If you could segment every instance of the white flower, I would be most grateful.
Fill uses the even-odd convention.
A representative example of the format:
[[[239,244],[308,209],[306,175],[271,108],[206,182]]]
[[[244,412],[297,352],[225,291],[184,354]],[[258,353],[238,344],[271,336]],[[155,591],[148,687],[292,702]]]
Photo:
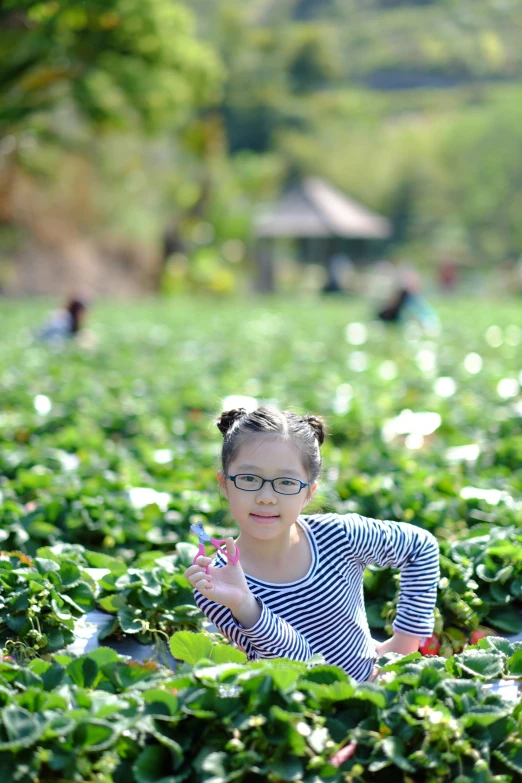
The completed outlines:
[[[437,725],[443,723],[447,723],[448,720],[442,711],[436,710],[429,706],[423,706],[425,707],[420,707],[417,711],[418,716],[427,718],[428,722],[434,725]]]

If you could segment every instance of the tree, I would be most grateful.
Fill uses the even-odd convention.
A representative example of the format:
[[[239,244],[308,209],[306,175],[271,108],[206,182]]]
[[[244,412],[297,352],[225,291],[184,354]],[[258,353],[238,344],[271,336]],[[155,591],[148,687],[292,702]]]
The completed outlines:
[[[80,116],[98,127],[128,127],[138,122],[148,131],[169,123],[192,107],[206,101],[218,86],[222,75],[220,64],[210,45],[196,41],[190,12],[176,0],[86,0],[4,0],[0,9],[0,132],[9,133],[27,125],[35,115],[50,111],[60,104],[72,104]]]

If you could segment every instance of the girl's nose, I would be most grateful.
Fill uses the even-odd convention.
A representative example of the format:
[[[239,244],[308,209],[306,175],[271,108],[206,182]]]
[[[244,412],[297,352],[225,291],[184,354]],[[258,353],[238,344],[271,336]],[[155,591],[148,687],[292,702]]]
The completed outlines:
[[[264,501],[269,500],[273,502],[277,500],[275,491],[272,486],[269,482],[265,482],[261,489],[257,491],[257,499]]]

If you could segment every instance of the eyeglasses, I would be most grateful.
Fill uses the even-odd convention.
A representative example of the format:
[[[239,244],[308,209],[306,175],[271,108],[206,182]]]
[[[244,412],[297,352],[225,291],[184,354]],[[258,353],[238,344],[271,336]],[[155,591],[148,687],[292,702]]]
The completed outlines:
[[[261,489],[265,483],[270,483],[274,491],[279,494],[290,495],[299,494],[304,487],[310,486],[310,482],[306,483],[294,478],[286,477],[280,477],[273,479],[264,479],[259,476],[251,474],[237,474],[233,476],[226,475],[234,484],[236,488],[245,491],[257,491]]]

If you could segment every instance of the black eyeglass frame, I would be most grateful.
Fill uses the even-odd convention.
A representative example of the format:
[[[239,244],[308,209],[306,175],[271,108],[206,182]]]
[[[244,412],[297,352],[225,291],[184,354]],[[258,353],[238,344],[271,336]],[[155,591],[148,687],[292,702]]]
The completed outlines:
[[[262,490],[265,483],[270,483],[274,492],[284,495],[299,495],[303,488],[310,486],[311,482],[306,483],[294,477],[284,476],[271,479],[265,479],[255,474],[245,473],[241,473],[233,476],[226,474],[226,478],[232,480],[235,487],[241,491],[253,492]],[[236,483],[237,476],[252,476],[259,479],[262,482],[260,487],[258,487],[251,489],[247,489],[243,487],[238,487]],[[283,479],[285,479],[297,482],[300,484],[299,490],[296,492],[281,492],[275,488],[274,482]]]

